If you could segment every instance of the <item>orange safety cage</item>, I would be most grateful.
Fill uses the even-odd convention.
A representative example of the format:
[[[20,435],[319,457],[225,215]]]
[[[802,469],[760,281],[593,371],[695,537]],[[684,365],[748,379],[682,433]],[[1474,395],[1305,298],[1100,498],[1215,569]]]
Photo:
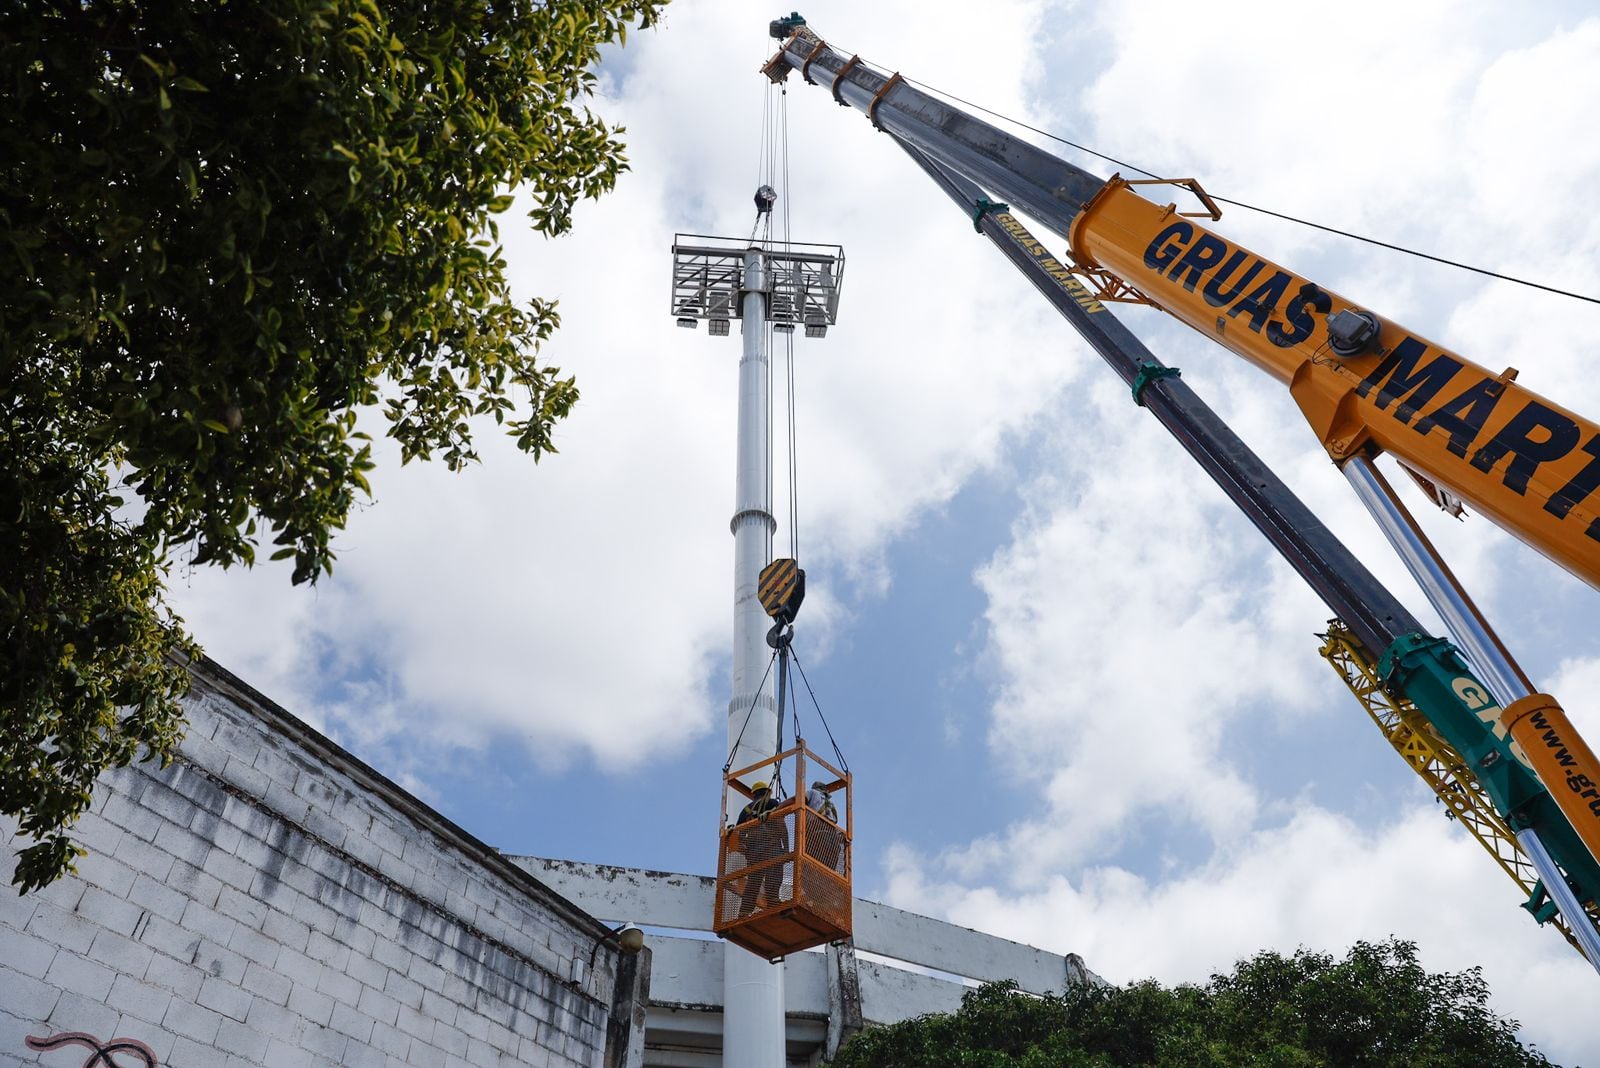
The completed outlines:
[[[713,932],[768,960],[826,943],[847,939],[852,933],[851,820],[851,777],[810,752],[801,738],[792,749],[728,774],[724,784]],[[775,802],[762,818],[739,820],[756,782],[771,783]],[[782,798],[784,780],[787,762],[792,760],[792,793]],[[819,792],[829,804],[807,805],[807,795],[813,788]]]

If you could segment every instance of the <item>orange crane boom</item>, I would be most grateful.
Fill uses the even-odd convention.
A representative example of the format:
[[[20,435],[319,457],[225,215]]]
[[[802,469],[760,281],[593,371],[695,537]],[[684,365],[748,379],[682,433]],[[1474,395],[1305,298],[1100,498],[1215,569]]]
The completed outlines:
[[[1600,486],[1600,426],[1517,384],[1514,368],[1496,374],[1194,223],[1134,192],[1124,180],[1113,177],[1077,216],[1068,234],[1074,258],[1090,272],[1103,270],[1134,286],[1141,296],[1285,383],[1335,463],[1362,453],[1384,451],[1476,507],[1482,514],[1596,587],[1600,587],[1600,516],[1593,497]]]

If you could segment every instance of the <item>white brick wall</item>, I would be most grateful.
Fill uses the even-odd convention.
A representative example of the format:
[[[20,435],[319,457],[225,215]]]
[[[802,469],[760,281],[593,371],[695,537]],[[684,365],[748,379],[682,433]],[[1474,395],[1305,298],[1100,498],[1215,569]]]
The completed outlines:
[[[24,1039],[72,1032],[144,1042],[164,1068],[325,1065],[422,1066],[603,1066],[605,1048],[618,962],[613,944],[602,945],[592,974],[572,983],[574,957],[584,962],[605,928],[212,664],[198,665],[181,757],[165,770],[143,763],[104,776],[75,835],[91,850],[74,875],[24,898],[0,886],[0,1064],[80,1065],[89,1053],[81,1046],[34,1052]],[[6,882],[20,845],[0,823]]]

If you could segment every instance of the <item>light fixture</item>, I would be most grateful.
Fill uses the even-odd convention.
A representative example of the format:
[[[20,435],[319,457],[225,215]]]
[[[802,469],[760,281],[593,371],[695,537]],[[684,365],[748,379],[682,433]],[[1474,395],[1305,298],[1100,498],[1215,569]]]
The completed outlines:
[[[698,322],[695,318],[689,317],[680,317],[676,319],[676,325],[681,328],[688,329],[695,329]]]
[[[714,318],[709,321],[708,333],[712,336],[722,337],[730,335],[730,321],[727,319],[720,319]]]
[[[807,323],[805,327],[805,337],[810,338],[821,338],[825,336],[827,331],[827,324],[819,323]]]
[[[794,332],[794,323],[781,322],[773,324],[773,329],[775,333],[790,334]]]
[[[618,945],[623,952],[629,954],[636,954],[643,948],[645,941],[645,935],[642,929],[636,925],[631,923],[623,926],[618,933]]]
[[[586,967],[583,961],[575,957],[571,963],[571,982],[580,984],[584,982],[588,974],[592,972],[599,949],[606,942],[615,941],[622,953],[631,956],[640,952],[644,946],[645,938],[643,930],[636,924],[628,922],[611,929],[594,941]]]

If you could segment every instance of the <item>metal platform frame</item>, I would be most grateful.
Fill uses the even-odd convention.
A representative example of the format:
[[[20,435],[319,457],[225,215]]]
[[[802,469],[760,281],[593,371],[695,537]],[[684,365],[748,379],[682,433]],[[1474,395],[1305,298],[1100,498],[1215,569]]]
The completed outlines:
[[[822,337],[836,321],[844,264],[842,246],[792,242],[764,242],[679,233],[674,240],[671,306],[679,325],[691,328],[701,320],[709,321],[712,335],[726,336],[732,319],[742,318],[741,290],[746,252],[755,247],[764,253],[771,283],[766,317],[777,331],[803,326],[807,337]]]

